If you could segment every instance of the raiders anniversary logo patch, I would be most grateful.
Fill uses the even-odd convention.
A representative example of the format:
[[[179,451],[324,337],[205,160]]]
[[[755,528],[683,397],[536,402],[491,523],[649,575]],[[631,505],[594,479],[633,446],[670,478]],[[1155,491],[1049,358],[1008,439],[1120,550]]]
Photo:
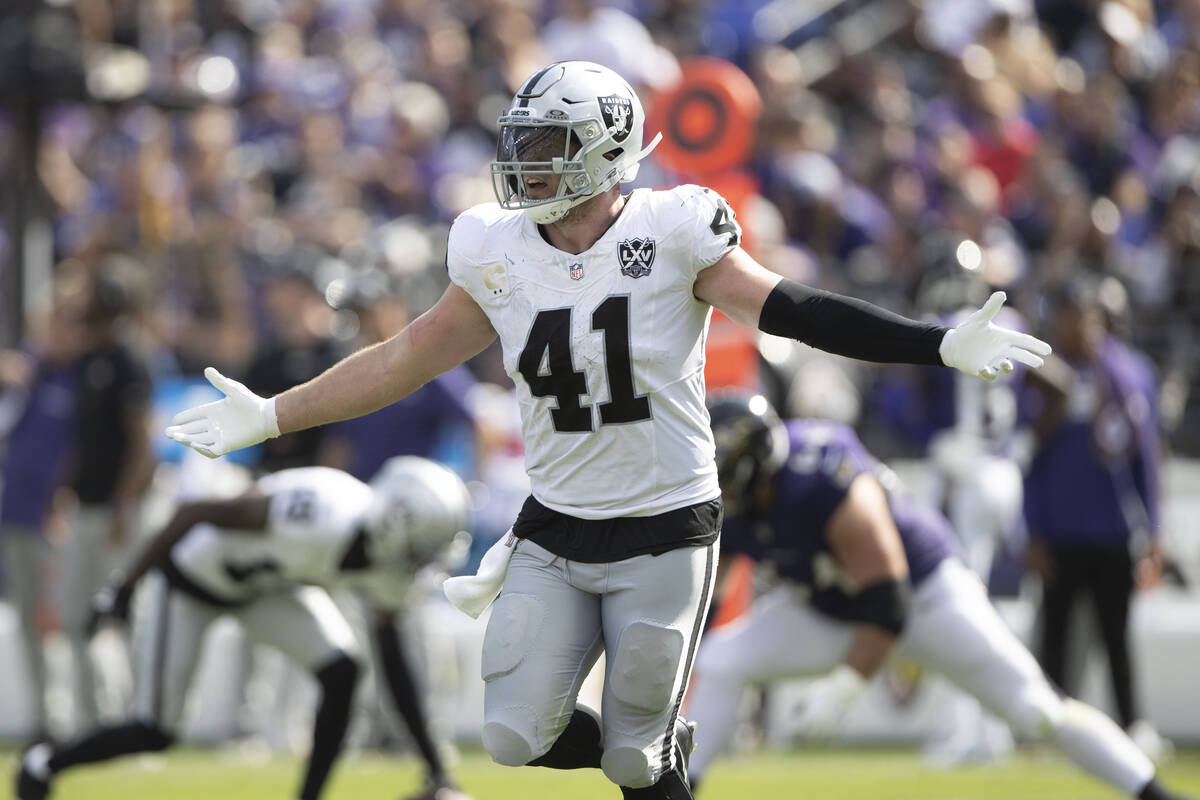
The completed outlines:
[[[639,278],[649,274],[655,257],[655,244],[653,240],[648,238],[632,238],[618,243],[618,257],[622,274],[634,278]]]

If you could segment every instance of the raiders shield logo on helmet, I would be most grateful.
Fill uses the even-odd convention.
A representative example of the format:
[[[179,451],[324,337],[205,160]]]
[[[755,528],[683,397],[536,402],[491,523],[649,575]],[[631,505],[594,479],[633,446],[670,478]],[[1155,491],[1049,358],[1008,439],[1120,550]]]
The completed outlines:
[[[612,137],[615,142],[623,142],[629,135],[632,125],[632,104],[629,98],[619,95],[597,97],[599,103],[604,123],[606,127],[612,130]]]
[[[655,257],[655,244],[652,239],[644,238],[633,238],[619,242],[618,247],[618,256],[622,274],[634,278],[639,278],[649,274]]]

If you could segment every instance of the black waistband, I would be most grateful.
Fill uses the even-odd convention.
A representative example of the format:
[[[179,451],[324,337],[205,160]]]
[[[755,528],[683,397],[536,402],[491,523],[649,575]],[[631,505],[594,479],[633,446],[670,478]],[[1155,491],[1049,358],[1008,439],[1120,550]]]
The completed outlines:
[[[723,519],[723,507],[719,498],[655,515],[642,517],[624,517],[596,520],[583,519],[549,509],[531,496],[525,502],[513,527],[515,536],[528,539],[557,555],[573,560],[588,563],[606,563],[646,554],[656,555],[683,547],[705,546],[714,542],[718,537]]]

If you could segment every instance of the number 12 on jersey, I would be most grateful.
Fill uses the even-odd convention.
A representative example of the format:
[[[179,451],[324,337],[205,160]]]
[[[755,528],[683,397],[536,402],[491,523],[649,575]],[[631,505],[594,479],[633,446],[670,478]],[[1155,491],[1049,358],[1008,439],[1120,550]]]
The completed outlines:
[[[589,393],[585,373],[575,369],[570,344],[572,308],[539,311],[533,322],[526,344],[519,357],[518,368],[535,397],[556,397],[557,408],[550,410],[555,430],[559,432],[589,432],[593,430],[592,408],[580,404],[580,395]],[[629,423],[650,418],[650,404],[647,395],[635,395],[632,375],[628,296],[609,296],[592,313],[592,330],[603,331],[605,343],[605,360],[610,400],[599,404],[601,424]],[[548,373],[543,374],[540,369],[544,357],[548,366]]]

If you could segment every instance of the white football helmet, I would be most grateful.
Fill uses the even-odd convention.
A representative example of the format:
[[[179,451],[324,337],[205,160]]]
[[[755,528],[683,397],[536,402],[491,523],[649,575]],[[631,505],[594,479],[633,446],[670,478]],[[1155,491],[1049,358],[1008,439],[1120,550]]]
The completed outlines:
[[[418,567],[432,562],[466,535],[470,503],[468,491],[457,475],[439,463],[413,456],[397,456],[387,460],[369,483],[374,495],[366,522],[368,534],[367,555],[372,565],[384,567]]]
[[[568,61],[551,64],[528,78],[514,98],[513,105],[498,121],[500,129],[496,160],[492,162],[493,189],[500,205],[507,209],[524,209],[540,225],[563,219],[571,208],[621,182],[635,180],[639,161],[649,154],[663,137],[658,133],[647,147],[641,148],[645,115],[638,96],[624,79],[606,67],[587,61]],[[540,200],[529,196],[524,178],[535,175],[547,181],[552,174],[560,177],[555,195]]]

